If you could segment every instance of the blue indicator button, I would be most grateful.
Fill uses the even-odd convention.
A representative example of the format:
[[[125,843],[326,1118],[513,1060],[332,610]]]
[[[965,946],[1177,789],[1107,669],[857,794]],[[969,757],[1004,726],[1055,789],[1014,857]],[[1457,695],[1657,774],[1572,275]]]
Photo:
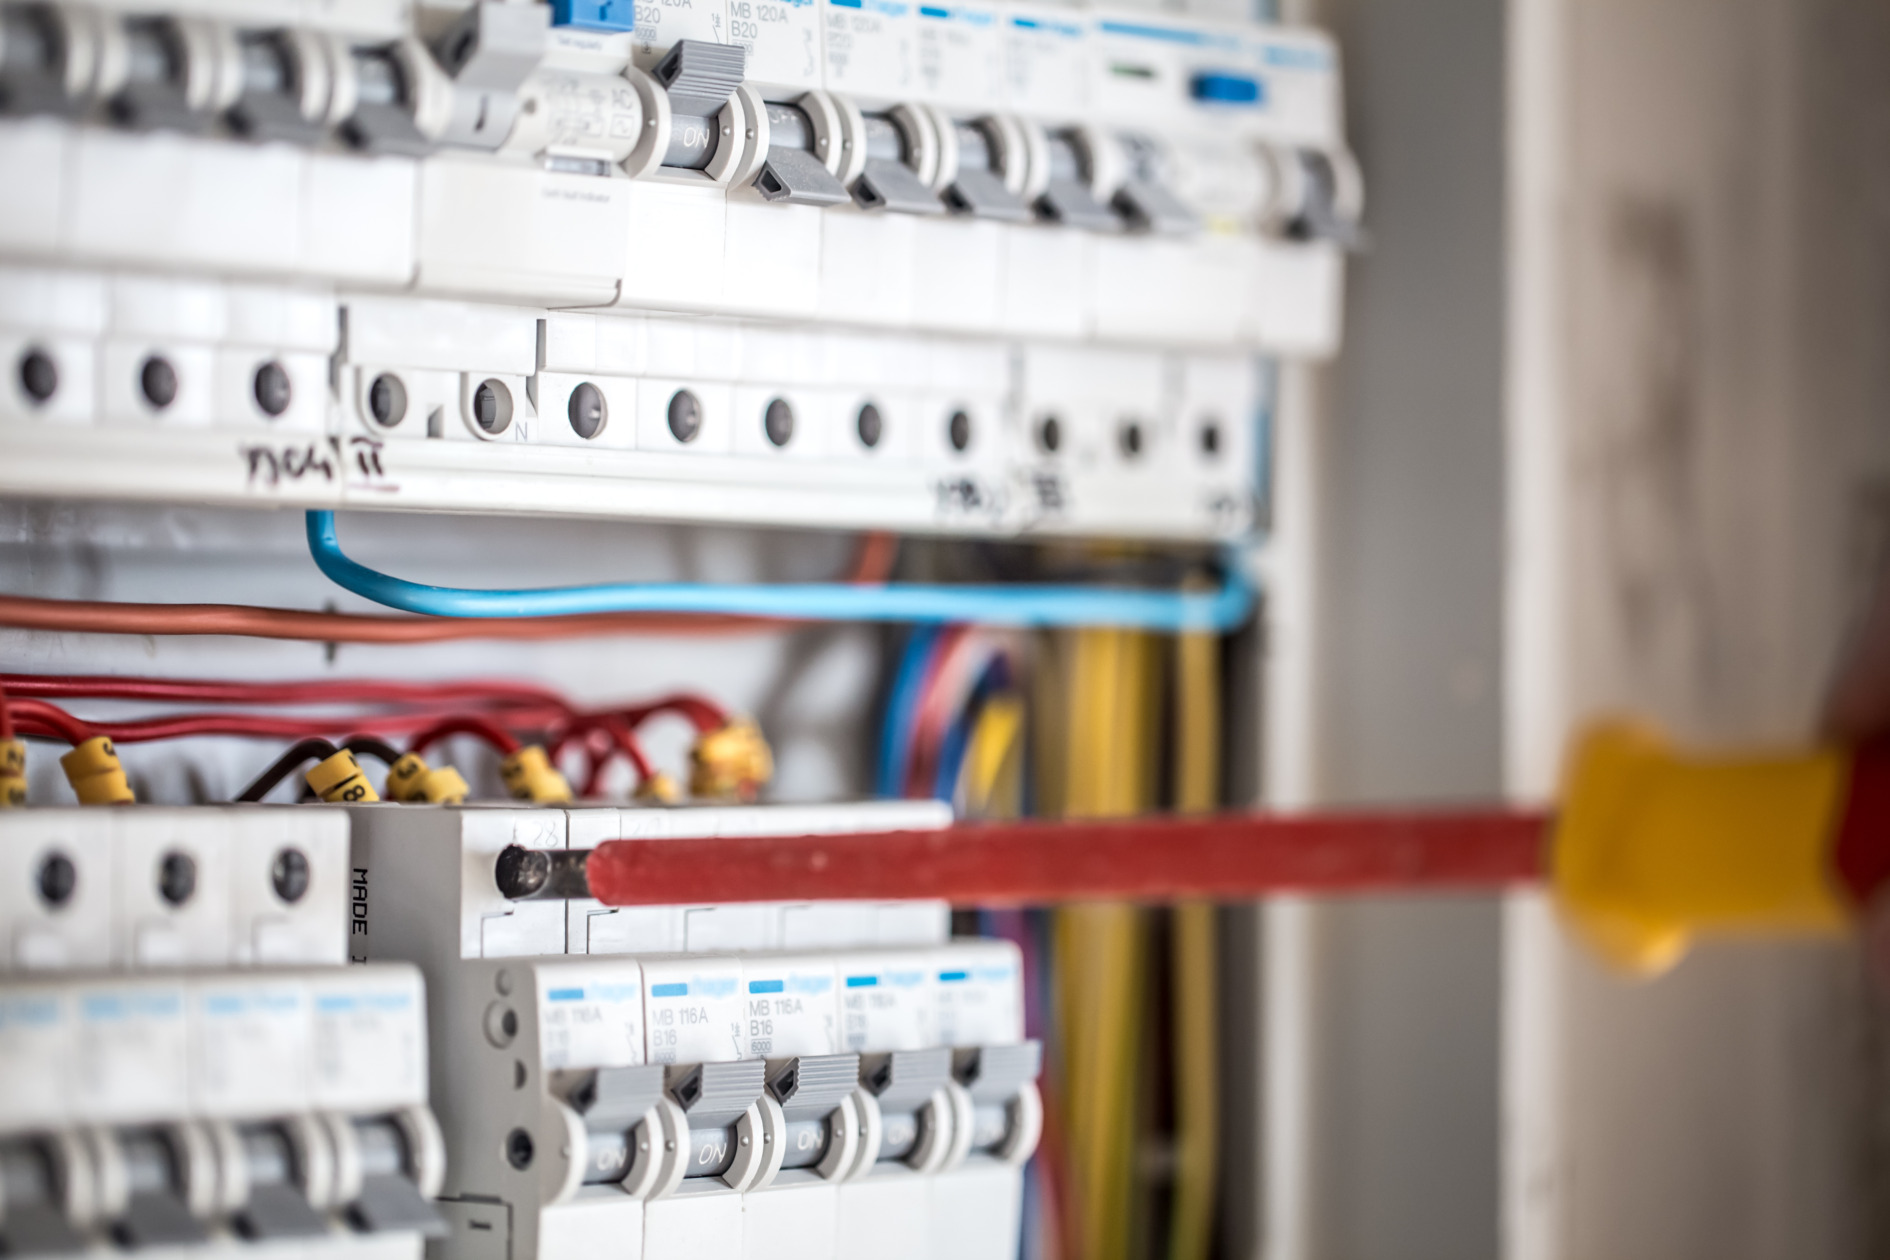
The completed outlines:
[[[1253,76],[1217,71],[1201,71],[1195,73],[1190,82],[1190,92],[1193,99],[1204,102],[1235,105],[1257,105],[1264,99],[1262,82]]]
[[[633,0],[552,0],[552,25],[610,32],[633,32],[635,24]]]

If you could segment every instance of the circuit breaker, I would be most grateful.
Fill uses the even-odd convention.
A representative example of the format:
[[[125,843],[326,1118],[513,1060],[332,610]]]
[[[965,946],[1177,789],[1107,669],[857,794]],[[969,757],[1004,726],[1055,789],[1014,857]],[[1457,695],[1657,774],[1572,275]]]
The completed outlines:
[[[340,811],[273,807],[46,809],[0,813],[0,855],[6,891],[0,924],[7,946],[0,986],[0,1118],[0,1237],[10,1255],[56,1254],[112,1246],[189,1254],[293,1247],[368,1260],[418,1260],[425,1239],[445,1233],[445,1223],[432,1204],[445,1172],[445,1146],[429,1105],[427,1003],[422,975],[410,964],[347,965],[348,818]]]
[[[1359,243],[1363,189],[1343,138],[1335,47],[1314,31],[1150,13],[1030,5],[704,1],[634,13],[615,3],[294,6],[182,0],[158,13],[47,2],[7,4],[0,162],[19,175],[0,198],[0,426],[10,451],[0,481],[6,493],[332,507],[468,509],[987,534],[1041,533],[1208,540],[1234,538],[1251,526],[1258,471],[1248,444],[1264,400],[1254,354],[1325,355],[1337,344],[1343,251]],[[1098,396],[1090,364],[1122,364],[1129,389]]]

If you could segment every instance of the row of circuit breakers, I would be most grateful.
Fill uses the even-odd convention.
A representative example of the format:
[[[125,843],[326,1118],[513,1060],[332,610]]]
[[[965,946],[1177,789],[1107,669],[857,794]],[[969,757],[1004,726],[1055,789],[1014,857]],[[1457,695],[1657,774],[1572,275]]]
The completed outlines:
[[[0,16],[0,421],[9,450],[0,492],[290,505],[503,510],[906,529],[1225,538],[1249,527],[1255,486],[1256,354],[1328,354],[1338,342],[1343,251],[1358,240],[1362,185],[1343,141],[1335,49],[1317,32],[1125,10],[868,0],[576,0],[413,9],[374,0],[204,0],[197,11],[6,2]]]
[[[609,838],[940,827],[944,807],[922,804],[676,810],[290,807],[21,811],[0,819],[0,1245],[21,1257],[116,1249],[417,1259],[424,1245],[451,1260],[627,1260],[713,1256],[798,1260],[1013,1257],[1019,1242],[1023,1169],[1041,1130],[1038,1044],[1024,1037],[1019,953],[1007,941],[948,939],[945,907],[924,902],[608,908],[591,901],[506,901],[493,876],[504,849],[581,847]]]

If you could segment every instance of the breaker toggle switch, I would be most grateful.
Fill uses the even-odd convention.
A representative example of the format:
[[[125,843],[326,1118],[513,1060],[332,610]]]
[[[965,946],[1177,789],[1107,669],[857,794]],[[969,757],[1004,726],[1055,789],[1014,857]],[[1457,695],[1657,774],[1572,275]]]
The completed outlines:
[[[859,1092],[859,1056],[852,1054],[795,1057],[771,1062],[767,1089],[780,1106],[784,1119],[783,1169],[812,1169],[828,1180],[844,1180],[856,1174],[878,1152],[876,1139],[868,1153],[868,1137],[877,1137],[877,1110],[874,1106],[871,1121],[865,1112],[872,1102]]]
[[[208,1228],[198,1215],[208,1215],[215,1205],[212,1190],[216,1175],[211,1145],[201,1130],[180,1126],[99,1135],[96,1147],[101,1185],[112,1184],[123,1187],[120,1202],[100,1205],[112,1214],[109,1231],[117,1242],[128,1248],[189,1245],[208,1241]]]
[[[242,31],[237,35],[241,70],[241,89],[225,115],[233,131],[249,139],[314,146],[321,143],[337,120],[332,112],[335,103],[353,88],[352,63],[347,49],[335,39],[300,29]]]
[[[345,1118],[325,1117],[337,1160],[334,1199],[351,1225],[363,1233],[415,1233],[432,1239],[447,1234],[446,1223],[430,1201],[442,1174],[441,1142],[430,1112],[412,1107],[396,1116]]]
[[[997,119],[983,119],[970,123],[951,123],[957,167],[944,191],[945,203],[954,211],[976,217],[1011,222],[1027,222],[1034,216],[1022,193],[1027,156],[1021,149],[1021,133],[1014,138],[1006,135]]]
[[[96,22],[86,23],[79,10],[42,4],[0,4],[0,114],[74,116],[86,108],[92,88],[100,37]]]
[[[664,1096],[664,1069],[658,1064],[595,1069],[574,1074],[562,1089],[566,1102],[581,1118],[587,1134],[587,1153],[583,1181],[588,1184],[618,1184],[626,1193],[638,1198],[659,1196],[674,1189],[684,1169],[680,1137],[687,1133],[687,1123],[676,1104]]]
[[[881,1135],[877,1153],[870,1162],[899,1161],[922,1173],[938,1172],[963,1159],[965,1151],[958,1144],[961,1137],[956,1119],[970,1111],[963,1089],[952,1078],[952,1051],[946,1047],[901,1051],[861,1056],[860,1077],[863,1087],[875,1098],[880,1114]]]
[[[1046,136],[1043,188],[1035,200],[1035,210],[1047,220],[1063,226],[1102,232],[1115,232],[1123,226],[1121,219],[1106,203],[1119,184],[1120,152],[1112,140],[1090,130],[1057,131]]]
[[[1036,1081],[1041,1069],[1042,1045],[1033,1040],[1014,1045],[960,1049],[954,1053],[953,1074],[971,1102],[970,1134],[964,1145],[969,1153],[988,1155],[1012,1166],[1023,1164],[1035,1150],[1042,1131],[1042,1104]]]
[[[371,153],[422,156],[434,149],[449,120],[453,105],[453,88],[426,48],[416,40],[404,39],[393,43],[351,49],[350,60],[355,87],[355,105],[340,130],[349,145]]]
[[[109,112],[115,121],[137,130],[167,130],[196,134],[207,131],[217,115],[233,104],[242,86],[242,60],[233,30],[219,23],[195,18],[139,15],[123,19],[117,56],[100,56],[101,90],[109,99]],[[108,73],[117,81],[108,84],[102,80]]]
[[[845,204],[850,198],[843,183],[818,154],[819,140],[814,119],[802,104],[769,103],[764,106],[767,131],[766,157],[753,185],[765,200],[795,204],[826,206]]]
[[[784,1122],[780,1106],[764,1089],[764,1062],[757,1060],[670,1066],[666,1074],[667,1093],[682,1110],[687,1122],[685,1178],[718,1177],[733,1190],[744,1191],[763,1188],[781,1168]]]
[[[946,210],[931,182],[937,178],[940,144],[938,132],[928,113],[912,106],[901,106],[886,114],[863,114],[861,140],[865,159],[861,174],[853,186],[854,199],[862,208],[919,214],[940,214]]]
[[[444,144],[490,151],[498,149],[507,138],[522,107],[521,87],[542,63],[547,47],[549,11],[544,5],[504,3],[482,0],[468,8],[436,41],[436,58],[453,83],[451,112],[440,138]]]
[[[1140,136],[1124,136],[1119,139],[1128,162],[1128,175],[1116,191],[1111,203],[1134,229],[1160,235],[1178,235],[1193,232],[1198,226],[1197,216],[1171,189],[1163,174],[1161,149],[1152,139]]]
[[[621,165],[631,176],[646,176],[659,172],[687,178],[694,174],[720,184],[744,184],[756,174],[766,154],[766,114],[757,90],[742,83],[746,52],[742,46],[681,39],[648,75],[632,65],[623,74],[635,91],[644,116],[644,126],[637,144]]]
[[[94,1181],[90,1161],[75,1134],[58,1134],[41,1137],[15,1137],[0,1142],[0,1245],[8,1256],[76,1253],[86,1249],[86,1240],[73,1223],[88,1214],[87,1196]]]
[[[1364,203],[1363,183],[1356,164],[1349,153],[1296,148],[1285,150],[1265,148],[1264,152],[1274,188],[1263,217],[1263,226],[1289,240],[1330,242],[1349,250],[1363,249],[1366,237],[1360,225]]]
[[[313,1200],[327,1198],[333,1171],[332,1155],[321,1132],[307,1116],[279,1123],[245,1125],[235,1132],[240,1149],[223,1156],[232,1167],[239,1167],[246,1192],[232,1216],[237,1233],[255,1242],[317,1237],[328,1232],[328,1224]]]

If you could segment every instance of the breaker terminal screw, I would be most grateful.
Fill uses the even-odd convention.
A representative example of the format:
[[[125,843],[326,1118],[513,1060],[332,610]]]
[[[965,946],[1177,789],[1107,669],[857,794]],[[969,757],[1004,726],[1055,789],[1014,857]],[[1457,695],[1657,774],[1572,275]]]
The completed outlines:
[[[1128,420],[1121,425],[1119,432],[1119,443],[1124,457],[1131,460],[1138,458],[1142,452],[1144,443],[1142,427],[1138,421]]]
[[[54,360],[42,350],[35,348],[27,351],[21,358],[18,371],[21,388],[37,405],[48,401],[58,388],[58,372]]]
[[[1043,418],[1038,427],[1038,444],[1045,453],[1054,454],[1059,450],[1061,442],[1061,430],[1059,418],[1053,414]]]
[[[175,370],[168,360],[161,356],[154,355],[146,359],[140,371],[140,385],[145,398],[156,409],[161,410],[174,403],[178,390],[178,383]]]
[[[696,396],[688,390],[679,390],[673,395],[668,407],[668,425],[676,440],[683,443],[690,443],[699,435],[702,425],[702,407]]]
[[[260,366],[255,373],[253,384],[253,395],[258,406],[270,418],[278,417],[286,411],[291,401],[291,383],[287,372],[278,362],[270,361]]]
[[[486,379],[475,390],[472,402],[473,418],[483,431],[494,436],[504,433],[512,421],[512,405],[510,392],[503,383],[495,379]]]
[[[165,901],[174,906],[181,905],[190,899],[195,890],[197,873],[195,860],[187,854],[172,850],[161,859],[158,875],[158,890]]]
[[[956,410],[949,418],[947,428],[948,438],[954,451],[963,452],[969,447],[971,440],[971,418],[965,410]]]
[[[795,419],[792,407],[784,398],[775,398],[767,404],[764,415],[764,431],[769,441],[776,447],[785,447],[793,436]]]
[[[374,379],[369,388],[367,401],[370,414],[377,423],[384,427],[393,427],[401,422],[407,411],[407,396],[404,387],[398,378],[390,374],[381,374]]]
[[[568,419],[572,429],[578,436],[587,440],[595,438],[604,428],[607,416],[606,402],[603,393],[593,384],[584,381],[573,389],[567,408]]]
[[[868,402],[861,406],[857,416],[856,425],[859,439],[863,445],[870,449],[878,445],[883,435],[883,419],[880,411],[874,403]]]
[[[301,900],[308,890],[310,882],[310,866],[306,855],[298,848],[288,847],[278,852],[272,865],[271,875],[273,887],[278,897],[285,903],[293,904]]]
[[[37,876],[37,884],[40,895],[47,904],[55,907],[62,906],[71,899],[76,890],[78,875],[75,864],[63,853],[55,852],[46,856],[41,863]]]
[[[1211,458],[1217,457],[1220,451],[1221,439],[1220,424],[1215,420],[1211,419],[1204,422],[1200,430],[1199,441],[1202,454]]]

